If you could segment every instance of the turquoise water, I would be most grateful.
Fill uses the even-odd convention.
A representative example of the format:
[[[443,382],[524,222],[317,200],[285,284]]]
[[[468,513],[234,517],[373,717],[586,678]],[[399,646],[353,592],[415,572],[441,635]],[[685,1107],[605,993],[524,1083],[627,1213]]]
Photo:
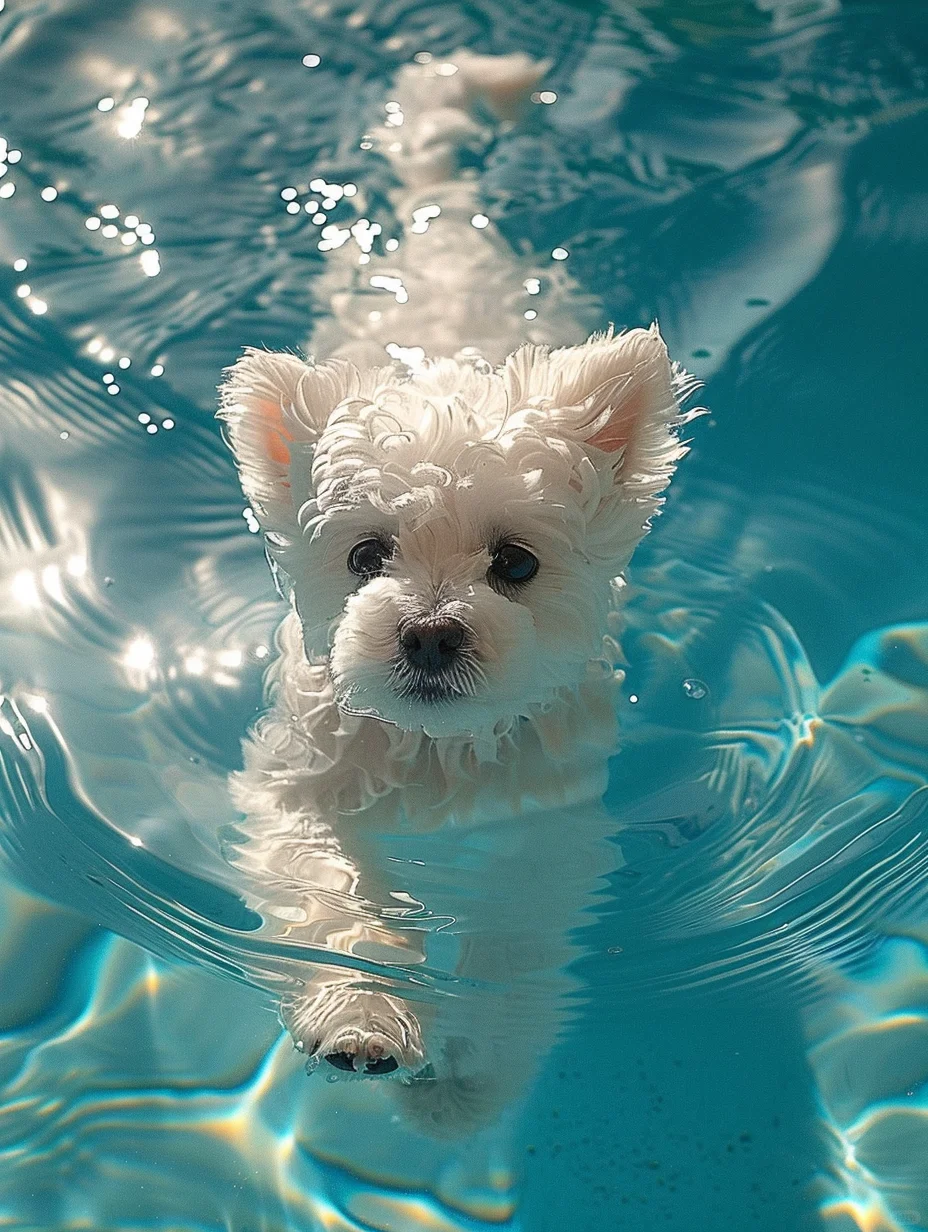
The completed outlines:
[[[19,1229],[437,1230],[517,1228],[525,1232],[928,1229],[928,445],[924,393],[928,379],[928,17],[921,3],[749,2],[440,4],[173,1],[7,3],[0,16],[0,464],[0,1226]],[[487,208],[516,247],[568,249],[570,273],[620,325],[659,319],[673,354],[705,380],[703,418],[660,521],[632,564],[622,747],[605,802],[615,816],[615,874],[592,895],[562,1013],[561,1039],[525,1101],[502,1123],[460,1142],[430,1141],[399,1119],[382,1086],[308,1078],[276,1020],[273,997],[326,955],[271,932],[246,905],[222,854],[223,827],[236,819],[224,782],[261,699],[261,675],[281,610],[212,414],[218,375],[244,345],[298,346],[312,327],[320,225],[286,207],[285,187],[304,204],[314,178],[359,186],[329,214],[389,219],[384,164],[362,137],[394,71],[418,51],[446,54],[461,46],[550,57],[550,101],[494,146],[480,172]],[[494,989],[461,989],[435,946],[424,969],[351,964],[392,978],[410,998],[494,997]]]

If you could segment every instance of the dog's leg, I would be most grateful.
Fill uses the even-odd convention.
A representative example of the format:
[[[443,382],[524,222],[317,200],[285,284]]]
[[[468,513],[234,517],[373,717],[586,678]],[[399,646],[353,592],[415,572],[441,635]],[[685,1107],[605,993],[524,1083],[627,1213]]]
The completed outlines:
[[[370,1076],[397,1073],[415,1074],[426,1064],[422,1032],[417,1014],[385,982],[378,988],[376,980],[353,969],[330,967],[317,970],[300,992],[281,1001],[281,1018],[300,1050],[313,1060],[323,1060],[340,1072]],[[318,870],[328,884],[316,883],[303,900],[307,927],[314,942],[340,954],[407,965],[421,962],[424,956],[414,933],[392,928],[360,893],[360,879],[356,867],[340,852],[327,856],[327,868]],[[344,883],[333,899],[333,873]]]
[[[416,932],[397,928],[375,904],[387,898],[372,872],[362,877],[358,863],[347,855],[329,826],[306,818],[280,817],[263,821],[252,814],[245,823],[250,839],[238,851],[234,861],[262,884],[260,910],[289,938],[347,956],[408,966],[424,961]],[[418,1015],[387,984],[348,968],[332,965],[315,968],[299,991],[282,999],[281,1018],[298,1048],[314,1064],[323,1061],[345,1074],[377,1075],[418,1072],[426,1062]]]

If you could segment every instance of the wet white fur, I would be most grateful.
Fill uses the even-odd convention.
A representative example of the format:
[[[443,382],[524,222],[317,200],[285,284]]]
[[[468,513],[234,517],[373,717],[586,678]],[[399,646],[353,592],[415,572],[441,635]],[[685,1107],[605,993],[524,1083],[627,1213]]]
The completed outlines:
[[[671,365],[657,327],[583,338],[587,304],[558,270],[539,304],[539,323],[525,321],[524,281],[533,270],[510,251],[494,227],[475,228],[476,183],[454,177],[457,150],[485,133],[478,120],[511,113],[544,69],[522,57],[482,58],[460,53],[450,74],[437,64],[403,69],[394,92],[404,123],[385,130],[382,143],[401,181],[393,202],[401,219],[426,202],[442,209],[425,232],[409,234],[398,255],[365,263],[336,253],[325,285],[333,313],[315,335],[316,361],[251,349],[227,374],[220,405],[247,497],[260,521],[277,576],[292,600],[269,676],[269,709],[245,742],[245,768],[233,781],[244,819],[236,863],[248,873],[263,908],[306,939],[344,952],[414,964],[425,957],[415,933],[390,926],[391,893],[416,891],[377,856],[384,835],[445,830],[462,851],[492,822],[509,838],[510,858],[493,859],[487,843],[480,875],[488,906],[460,947],[459,973],[500,984],[559,967],[570,956],[566,936],[604,862],[597,846],[609,827],[597,804],[615,743],[616,615],[623,573],[682,454],[679,401],[690,385]],[[482,1027],[462,1004],[455,1024],[348,970],[321,971],[283,1005],[284,1020],[303,1049],[396,1055],[407,1078],[429,1067],[430,1080],[410,1085],[409,1098],[445,1133],[486,1118],[513,1095],[532,1067],[506,1057],[506,1048],[538,1055],[549,1032],[539,1025],[533,1049],[514,1044],[502,1022]],[[468,627],[480,669],[470,694],[439,706],[398,696],[391,676],[401,620],[436,614],[456,617]],[[528,545],[541,564],[536,578],[519,593],[500,593],[487,582],[492,546],[502,537]],[[397,545],[384,575],[363,584],[346,567],[351,546],[374,533]],[[409,300],[370,293],[369,276],[380,271],[401,281]],[[453,889],[431,911],[454,915]],[[543,343],[554,340],[579,342],[555,351]]]

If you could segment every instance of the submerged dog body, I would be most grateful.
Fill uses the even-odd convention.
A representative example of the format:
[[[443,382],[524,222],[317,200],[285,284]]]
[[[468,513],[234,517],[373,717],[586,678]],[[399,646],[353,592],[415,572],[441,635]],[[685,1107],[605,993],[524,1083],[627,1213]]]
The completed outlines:
[[[394,289],[387,310],[374,310],[341,251],[326,281],[334,316],[316,331],[320,362],[251,350],[229,371],[221,403],[245,492],[265,533],[269,558],[292,600],[270,676],[270,708],[245,743],[245,767],[233,784],[244,819],[236,862],[250,877],[263,908],[307,939],[342,953],[411,965],[427,957],[429,931],[404,926],[397,899],[457,923],[456,973],[505,988],[523,980],[522,998],[498,999],[493,1013],[462,996],[448,1013],[410,1003],[351,969],[320,970],[281,1010],[298,1046],[344,1071],[405,1076],[407,1097],[446,1127],[486,1118],[519,1087],[553,1034],[557,1016],[539,1014],[527,1047],[506,1006],[551,998],[554,976],[571,955],[567,934],[608,861],[603,842],[609,825],[598,805],[615,740],[616,618],[622,575],[682,454],[679,402],[691,386],[671,365],[657,328],[595,335],[584,343],[550,351],[545,341],[582,338],[585,303],[560,274],[549,288],[543,325],[524,315],[525,289],[539,282],[475,209],[475,184],[453,178],[454,152],[483,132],[474,115],[511,111],[541,71],[523,57],[483,58],[460,54],[453,65],[414,66],[401,73],[385,147],[401,180],[394,204],[415,222],[402,261],[368,258],[363,277]],[[440,834],[451,875],[436,883],[384,858],[385,838]]]

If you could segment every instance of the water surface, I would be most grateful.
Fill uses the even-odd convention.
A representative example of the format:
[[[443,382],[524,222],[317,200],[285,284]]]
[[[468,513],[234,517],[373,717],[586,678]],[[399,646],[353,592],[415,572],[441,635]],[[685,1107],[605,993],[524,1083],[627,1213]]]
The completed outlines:
[[[149,3],[7,2],[0,15],[0,349],[0,915],[0,1216],[15,1229],[469,1229],[502,1225],[543,1232],[639,1228],[900,1229],[928,1227],[926,1094],[928,665],[927,431],[928,27],[920,4],[680,0],[649,5],[538,3]],[[311,334],[323,223],[306,210],[315,180],[358,187],[324,212],[340,224],[367,215],[391,232],[386,168],[363,137],[397,67],[422,50],[442,56],[461,46],[550,57],[549,101],[493,147],[481,171],[487,209],[518,248],[567,249],[570,273],[620,326],[659,319],[674,355],[706,380],[704,418],[657,527],[633,563],[622,750],[605,801],[615,817],[615,872],[575,940],[581,952],[561,1042],[513,1123],[454,1146],[430,1143],[399,1122],[381,1087],[308,1079],[275,1019],[272,997],[323,955],[271,934],[245,905],[221,852],[223,827],[236,820],[224,784],[261,699],[260,681],[281,609],[213,416],[215,383],[243,345],[301,346]],[[365,964],[417,998],[458,996],[451,970],[438,961],[416,971]]]

